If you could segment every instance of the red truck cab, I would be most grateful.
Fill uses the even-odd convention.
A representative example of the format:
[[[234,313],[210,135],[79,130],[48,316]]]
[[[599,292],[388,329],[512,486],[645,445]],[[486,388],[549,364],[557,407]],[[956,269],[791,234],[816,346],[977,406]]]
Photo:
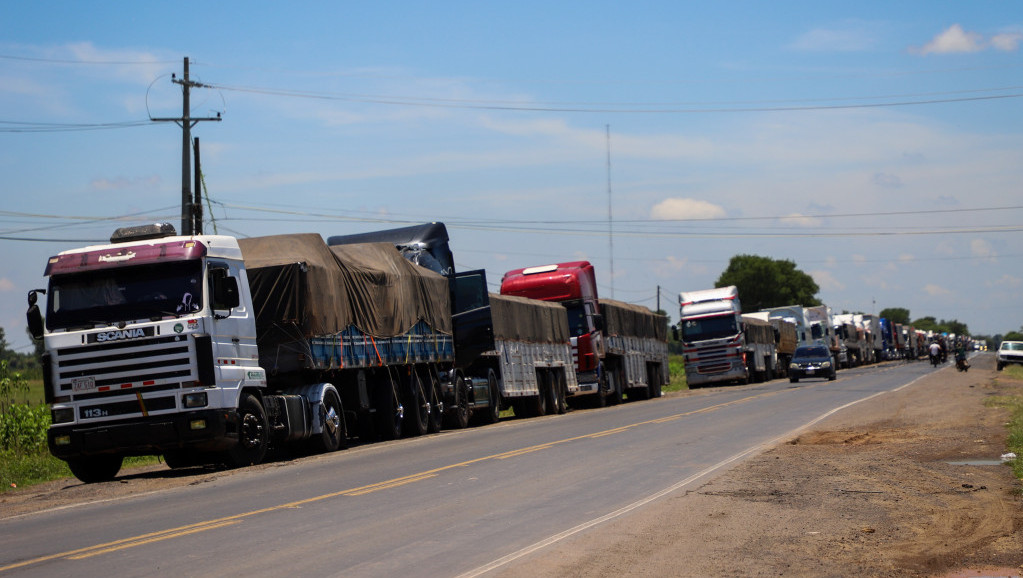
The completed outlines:
[[[581,391],[588,391],[584,384],[595,386],[599,379],[598,370],[600,361],[604,356],[604,345],[601,334],[602,328],[594,269],[588,261],[577,261],[512,270],[503,275],[500,294],[518,296],[561,303],[567,310],[570,329],[573,354],[577,367],[577,373]]]

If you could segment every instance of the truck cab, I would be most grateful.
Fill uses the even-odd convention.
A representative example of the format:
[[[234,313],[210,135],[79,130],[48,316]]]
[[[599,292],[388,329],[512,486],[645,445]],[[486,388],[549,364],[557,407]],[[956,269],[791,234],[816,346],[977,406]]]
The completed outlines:
[[[577,261],[518,269],[507,272],[502,279],[500,292],[504,295],[511,295],[561,303],[567,309],[573,356],[575,360],[580,393],[597,393],[599,388],[601,359],[605,356],[605,345],[602,338],[603,320],[600,314],[594,268],[588,261]]]
[[[237,411],[243,392],[266,388],[266,374],[258,364],[252,303],[244,279],[245,269],[236,239],[220,236],[179,237],[157,226],[118,228],[108,244],[66,251],[50,258],[44,274],[49,278],[48,288],[30,293],[29,326],[45,343],[44,366],[45,396],[51,407],[52,424],[47,437],[51,453],[67,461],[79,478],[102,478],[111,468],[116,474],[122,456],[157,454],[188,447],[210,452],[232,450],[247,433]],[[37,293],[47,293],[45,327],[35,300]]]

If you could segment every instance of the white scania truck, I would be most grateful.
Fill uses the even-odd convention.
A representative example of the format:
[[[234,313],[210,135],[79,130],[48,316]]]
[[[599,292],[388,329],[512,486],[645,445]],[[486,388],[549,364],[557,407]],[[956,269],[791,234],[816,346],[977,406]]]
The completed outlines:
[[[33,337],[44,340],[45,395],[53,418],[47,441],[52,454],[67,461],[75,476],[88,483],[114,478],[126,455],[163,455],[171,468],[212,462],[240,466],[261,462],[270,444],[305,443],[329,451],[344,446],[349,434],[388,438],[440,429],[443,419],[462,427],[474,409],[496,419],[496,384],[490,372],[474,377],[462,372],[483,353],[495,349],[484,277],[476,280],[477,290],[408,262],[393,246],[382,242],[329,248],[318,234],[284,235],[239,240],[217,235],[176,236],[171,225],[120,228],[107,244],[66,251],[50,258],[45,272],[49,286],[29,293],[28,325]],[[453,318],[457,293],[474,303],[464,311],[465,330]],[[37,300],[46,292],[45,322]],[[485,321],[472,320],[474,312],[485,312]],[[459,279],[473,281],[475,271]]]

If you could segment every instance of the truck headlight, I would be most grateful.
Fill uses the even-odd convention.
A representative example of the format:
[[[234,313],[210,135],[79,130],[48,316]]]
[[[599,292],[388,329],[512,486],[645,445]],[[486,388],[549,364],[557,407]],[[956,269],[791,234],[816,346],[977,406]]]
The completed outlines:
[[[74,408],[56,408],[51,410],[51,420],[52,424],[56,424],[72,422],[74,419]]]
[[[198,392],[196,393],[188,393],[183,396],[183,408],[195,408],[207,406],[208,402],[206,392]]]

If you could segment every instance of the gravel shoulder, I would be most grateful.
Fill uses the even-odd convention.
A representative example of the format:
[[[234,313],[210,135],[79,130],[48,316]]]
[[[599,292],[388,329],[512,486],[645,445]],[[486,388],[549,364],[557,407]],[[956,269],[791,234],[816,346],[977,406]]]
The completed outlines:
[[[696,489],[656,502],[626,518],[595,528],[518,562],[497,574],[502,577],[593,576],[1014,576],[1023,576],[1023,504],[1021,484],[1006,465],[954,465],[958,461],[998,460],[1005,451],[1007,411],[984,405],[988,397],[1023,392],[1023,384],[996,372],[992,355],[977,356],[970,371],[961,374],[950,365],[908,387],[847,408],[794,438],[745,461]]]

